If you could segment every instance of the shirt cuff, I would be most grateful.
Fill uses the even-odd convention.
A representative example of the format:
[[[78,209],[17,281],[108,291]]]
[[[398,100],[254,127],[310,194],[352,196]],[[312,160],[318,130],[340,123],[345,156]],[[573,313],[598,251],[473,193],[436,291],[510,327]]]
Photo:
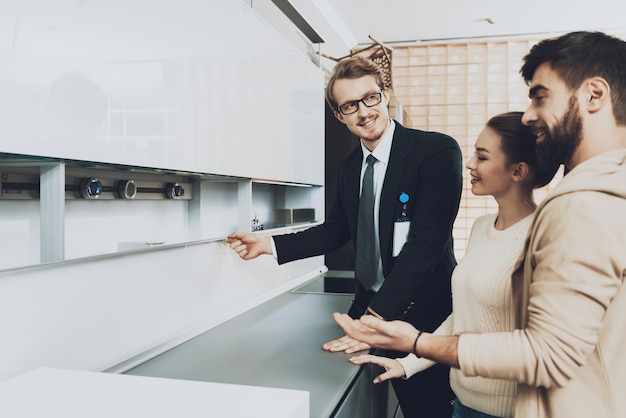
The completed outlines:
[[[272,249],[272,256],[276,261],[278,257],[277,255],[277,252],[274,240],[272,236],[269,236],[270,240]]]
[[[406,356],[401,358],[395,358],[402,366],[405,372],[405,376],[404,379],[408,379],[412,376],[417,373],[425,370],[433,366],[437,362],[423,358],[419,358],[411,353]]]

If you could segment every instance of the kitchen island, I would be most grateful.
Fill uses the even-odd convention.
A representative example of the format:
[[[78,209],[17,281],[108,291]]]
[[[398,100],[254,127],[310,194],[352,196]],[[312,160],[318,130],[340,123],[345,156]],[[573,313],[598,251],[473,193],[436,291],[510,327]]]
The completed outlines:
[[[304,390],[310,393],[310,418],[341,417],[393,417],[397,408],[397,402],[389,384],[371,385],[371,379],[380,371],[373,366],[357,367],[347,361],[351,355],[325,352],[321,347],[323,343],[342,336],[343,332],[332,320],[332,312],[346,312],[353,297],[349,294],[327,293],[315,290],[320,277],[313,280],[308,287],[282,294],[139,365],[128,370],[125,374],[287,389]]]

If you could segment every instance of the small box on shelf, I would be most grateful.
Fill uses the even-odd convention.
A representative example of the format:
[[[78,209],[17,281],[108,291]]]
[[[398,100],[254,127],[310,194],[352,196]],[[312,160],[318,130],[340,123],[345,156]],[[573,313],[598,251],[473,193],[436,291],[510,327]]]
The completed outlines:
[[[291,224],[309,222],[315,222],[315,208],[299,208],[297,209],[274,209],[274,224]]]

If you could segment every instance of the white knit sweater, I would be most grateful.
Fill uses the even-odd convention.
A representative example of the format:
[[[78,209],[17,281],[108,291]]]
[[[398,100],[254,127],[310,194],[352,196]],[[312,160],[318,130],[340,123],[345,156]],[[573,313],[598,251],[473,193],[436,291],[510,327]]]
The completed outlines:
[[[452,277],[453,312],[433,333],[440,335],[454,335],[465,331],[487,333],[513,330],[513,319],[511,289],[511,274],[515,263],[523,248],[524,241],[532,220],[531,214],[503,231],[494,229],[496,214],[489,214],[479,218],[474,222],[465,255],[454,271]],[[516,383],[508,381],[478,377],[465,377],[459,369],[452,368],[450,374],[451,387],[459,399],[464,405],[476,410],[499,417],[513,417],[516,391]],[[434,362],[411,355],[397,359],[402,365],[408,377],[433,365]]]

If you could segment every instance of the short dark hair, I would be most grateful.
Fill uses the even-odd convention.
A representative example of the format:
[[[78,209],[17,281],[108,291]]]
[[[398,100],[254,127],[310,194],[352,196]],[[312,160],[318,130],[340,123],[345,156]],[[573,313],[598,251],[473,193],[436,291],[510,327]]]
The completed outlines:
[[[487,122],[486,126],[492,129],[501,136],[501,149],[505,153],[508,165],[523,162],[529,165],[531,175],[529,184],[534,188],[539,188],[544,186],[550,182],[556,173],[560,165],[556,163],[551,164],[548,166],[541,166],[537,160],[536,147],[536,136],[532,131],[530,127],[522,123],[523,112],[509,112],[494,116]]]
[[[626,42],[618,38],[599,32],[577,31],[562,36],[541,41],[532,47],[530,51],[523,59],[524,63],[520,70],[520,74],[527,83],[531,81],[537,68],[544,63],[548,63],[551,67],[564,81],[568,88],[577,89],[587,79],[593,77],[600,77],[606,80],[611,89],[611,100],[615,119],[618,125],[626,125]]]
[[[353,56],[339,61],[335,66],[326,87],[325,94],[326,101],[333,110],[337,110],[338,104],[333,95],[333,90],[335,82],[340,79],[355,79],[369,75],[373,76],[381,90],[386,89],[383,72],[376,63],[364,57],[358,56]]]

